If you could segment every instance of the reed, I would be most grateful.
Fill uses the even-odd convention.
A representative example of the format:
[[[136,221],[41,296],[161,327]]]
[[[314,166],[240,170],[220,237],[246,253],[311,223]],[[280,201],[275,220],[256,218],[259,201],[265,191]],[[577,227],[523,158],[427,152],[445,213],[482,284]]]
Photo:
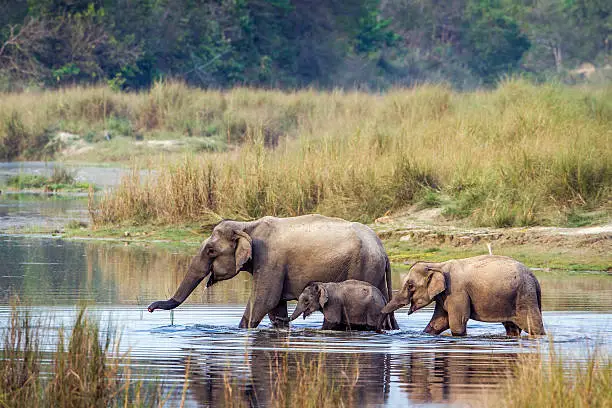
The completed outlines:
[[[360,401],[355,400],[355,390],[359,376],[359,368],[357,364],[346,362],[340,371],[344,375],[340,378],[335,378],[328,370],[325,353],[321,353],[313,358],[307,358],[303,356],[292,356],[286,353],[275,353],[269,360],[268,372],[269,384],[253,384],[248,399],[236,381],[232,381],[228,371],[224,376],[224,406],[233,407],[243,407],[257,405],[263,405],[277,408],[294,407],[316,408],[360,406]]]
[[[596,211],[612,213],[612,142],[612,87],[592,88],[569,87],[555,84],[535,85],[519,79],[509,79],[494,90],[460,93],[442,85],[427,85],[375,94],[352,91],[321,91],[307,90],[288,92],[240,88],[224,91],[194,89],[178,82],[160,82],[150,90],[137,93],[117,93],[101,87],[74,88],[36,93],[3,94],[0,100],[0,136],[5,156],[27,157],[26,151],[43,152],[32,147],[56,130],[91,136],[94,141],[104,132],[119,136],[193,140],[192,153],[173,161],[161,155],[136,165],[157,171],[143,181],[136,170],[119,188],[95,205],[94,220],[96,224],[146,223],[175,224],[217,218],[254,218],[266,215],[289,216],[315,212],[368,222],[387,213],[411,206],[441,206],[447,219],[466,219],[470,224],[487,226],[562,225],[577,214]],[[113,147],[113,141],[96,143],[96,156]],[[126,144],[121,158],[139,151],[136,145]]]
[[[447,219],[467,219],[471,224],[498,227],[567,224],[570,214],[596,210],[611,214],[612,184],[611,158],[612,110],[606,98],[612,96],[612,89],[588,90],[550,85],[536,86],[514,79],[491,91],[457,93],[442,86],[427,86],[375,95],[352,92],[300,92],[289,94],[244,90],[235,90],[215,95],[240,111],[250,111],[256,103],[261,105],[262,120],[245,122],[239,147],[227,152],[186,155],[182,160],[156,167],[156,176],[142,180],[137,172],[125,179],[117,190],[105,196],[99,203],[94,218],[95,224],[146,223],[177,223],[205,221],[211,217],[252,219],[265,215],[292,216],[315,212],[368,222],[386,213],[412,206],[441,206]],[[295,112],[295,122],[291,131],[284,128],[270,144],[266,110],[271,108]]]
[[[612,407],[612,360],[608,357],[600,355],[596,352],[592,352],[584,362],[570,364],[563,360],[562,355],[555,351],[551,344],[548,355],[536,354],[529,354],[519,357],[514,373],[510,378],[503,392],[503,406],[518,408],[525,407],[535,408],[542,407],[574,408],[593,407]]]
[[[2,355],[0,361],[0,405],[8,407],[113,407],[126,406],[135,407],[156,406],[160,398],[160,389],[146,388],[141,381],[130,380],[131,374],[127,355],[121,355],[118,350],[119,343],[108,330],[103,336],[98,325],[86,316],[85,309],[81,309],[67,336],[65,329],[59,329],[56,350],[52,353],[43,352],[44,340],[42,333],[43,324],[39,321],[34,321],[27,310],[13,306],[9,323],[4,333]]]

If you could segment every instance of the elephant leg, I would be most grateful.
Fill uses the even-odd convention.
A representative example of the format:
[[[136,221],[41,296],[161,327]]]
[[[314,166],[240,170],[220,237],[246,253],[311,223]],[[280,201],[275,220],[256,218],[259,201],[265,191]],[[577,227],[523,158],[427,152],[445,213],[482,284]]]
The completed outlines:
[[[447,306],[449,319],[449,326],[453,336],[464,336],[467,334],[466,330],[467,322],[469,319],[471,308],[469,299],[467,295],[465,295],[448,302]]]
[[[434,335],[438,335],[446,330],[450,328],[449,321],[449,317],[447,312],[443,310],[443,308],[440,304],[436,302],[434,313],[428,325],[424,330],[425,333]]]
[[[335,326],[335,325],[331,323],[325,319],[324,318],[322,326],[322,330],[333,330]]]
[[[267,306],[264,304],[256,302],[249,302],[241,320],[238,328],[256,328],[264,317],[271,311],[272,307]]]
[[[329,321],[325,318],[322,325],[322,330],[326,330],[345,331],[350,331],[350,326],[347,325],[342,323],[333,323]]]
[[[507,337],[508,336],[520,336],[522,329],[514,323],[510,321],[505,321],[507,322],[502,322],[505,328]]]
[[[389,319],[389,325],[391,330],[398,330],[399,328],[399,326],[397,322],[393,312],[388,315]]]
[[[250,327],[251,315],[252,309],[252,305],[251,296],[248,301],[242,318],[239,324],[239,328],[246,328]]]
[[[281,300],[282,285],[283,279],[278,279],[279,284],[278,288],[255,281],[254,280],[253,289],[246,309],[239,325],[240,328],[254,328],[258,326],[262,319],[276,308],[277,308]],[[264,270],[259,273],[264,277],[269,276]],[[284,315],[287,316],[286,307],[286,301]]]
[[[268,314],[269,320],[270,318],[271,323],[274,328],[289,328],[289,321],[287,309],[287,301],[281,300],[274,309],[271,310]]]
[[[517,324],[524,330],[531,335],[545,335],[546,333],[544,328],[541,314],[539,309],[529,310],[517,319]]]

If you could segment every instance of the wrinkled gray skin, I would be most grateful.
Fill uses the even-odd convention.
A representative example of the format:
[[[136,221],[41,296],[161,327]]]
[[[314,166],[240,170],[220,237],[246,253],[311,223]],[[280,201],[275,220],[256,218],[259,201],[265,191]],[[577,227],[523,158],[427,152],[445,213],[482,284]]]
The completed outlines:
[[[334,283],[313,282],[306,287],[299,297],[297,307],[290,318],[291,322],[301,315],[305,318],[316,311],[320,311],[324,314],[323,330],[378,330],[378,325],[381,318],[381,310],[387,303],[385,298],[379,289],[366,282],[355,280],[347,280],[342,282]],[[385,325],[390,327],[391,321],[385,321]]]
[[[541,291],[539,283],[531,271],[523,264],[509,257],[486,255],[438,263],[418,262],[411,267],[402,288],[383,309],[382,313],[388,313],[410,304],[409,314],[435,301],[434,315],[424,331],[431,334],[439,334],[450,328],[453,335],[460,336],[466,335],[466,323],[470,319],[486,322],[502,322],[508,335],[519,336],[522,330],[534,335],[545,335],[541,312]]]
[[[173,296],[169,300],[153,302],[147,309],[151,312],[157,309],[172,309],[183,303],[199,283],[209,275],[208,287],[219,281],[230,279],[243,270],[253,274],[252,293],[239,326],[243,328],[256,328],[267,313],[274,326],[288,326],[287,301],[296,299],[310,281],[335,282],[353,279],[369,282],[378,288],[387,300],[391,293],[391,281],[389,261],[381,241],[371,229],[361,224],[319,215],[307,215],[289,218],[266,217],[251,222],[223,221],[214,228],[212,234],[203,244],[197,255],[193,257],[185,277]],[[391,316],[390,321],[389,329],[397,329],[395,318]]]

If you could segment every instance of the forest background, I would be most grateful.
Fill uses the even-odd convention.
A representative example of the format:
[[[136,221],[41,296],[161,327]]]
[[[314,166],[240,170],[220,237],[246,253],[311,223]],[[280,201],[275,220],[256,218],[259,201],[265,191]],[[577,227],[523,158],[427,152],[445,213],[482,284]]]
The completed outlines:
[[[605,0],[454,0],[448,1],[400,0],[315,0],[307,1],[285,0],[0,0],[0,91],[17,91],[25,89],[59,87],[76,84],[105,83],[118,90],[135,90],[149,87],[156,81],[166,78],[180,79],[191,85],[209,88],[227,88],[237,86],[291,89],[306,87],[376,90],[434,82],[445,82],[460,90],[494,86],[501,78],[520,75],[537,82],[556,80],[571,83],[587,80],[606,81],[612,78],[612,2]]]

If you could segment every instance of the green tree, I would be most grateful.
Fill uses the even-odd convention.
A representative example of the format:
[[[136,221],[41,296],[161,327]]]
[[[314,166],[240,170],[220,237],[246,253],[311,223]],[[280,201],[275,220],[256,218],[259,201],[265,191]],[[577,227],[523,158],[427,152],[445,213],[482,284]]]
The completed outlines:
[[[486,83],[494,83],[501,74],[508,73],[516,70],[523,55],[529,48],[531,44],[526,35],[522,33],[517,22],[503,6],[494,1],[488,0],[478,0],[468,3],[464,24],[465,37],[464,45],[470,52],[468,64],[474,72],[481,76]]]

